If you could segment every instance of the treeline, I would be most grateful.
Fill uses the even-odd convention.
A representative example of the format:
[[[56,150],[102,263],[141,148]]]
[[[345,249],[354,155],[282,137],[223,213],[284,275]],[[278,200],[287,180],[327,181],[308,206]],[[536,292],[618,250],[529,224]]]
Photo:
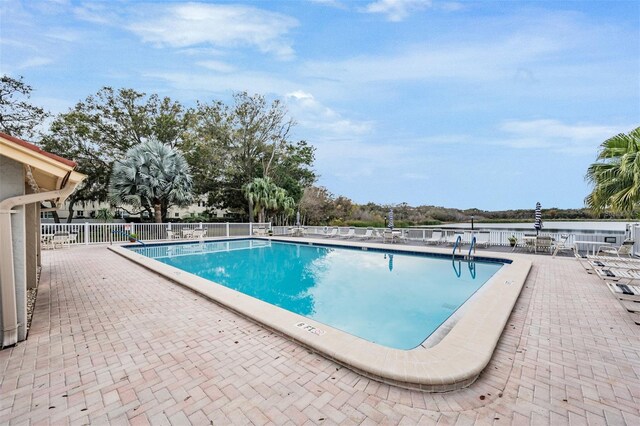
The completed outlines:
[[[204,199],[211,211],[217,208],[226,210],[238,220],[253,219],[253,214],[265,211],[264,200],[256,194],[248,194],[246,190],[257,179],[261,179],[281,197],[286,194],[286,216],[293,214],[291,206],[300,202],[304,189],[315,182],[316,176],[313,170],[314,148],[304,140],[293,140],[291,133],[294,124],[280,100],[267,101],[264,96],[236,92],[230,104],[215,100],[198,101],[195,107],[186,107],[176,100],[127,88],[116,89],[106,87],[80,101],[68,111],[53,118],[48,128],[33,132],[48,115],[44,110],[27,102],[32,89],[21,80],[4,75],[0,87],[0,130],[35,142],[47,151],[75,161],[79,172],[87,175],[84,185],[68,199],[71,221],[75,207],[91,201],[109,201],[109,183],[115,163],[122,160],[130,149],[150,140],[180,150],[189,165],[194,200]],[[149,203],[134,207],[140,211],[127,211],[132,214],[145,212],[153,218]],[[164,202],[161,208],[164,222],[170,204]],[[277,219],[280,208],[269,210],[271,220]]]
[[[476,209],[457,209],[438,206],[424,205],[416,207],[403,203],[393,205],[372,203],[358,204],[343,196],[336,196],[330,193],[326,188],[314,186],[306,189],[300,203],[300,207],[303,222],[309,225],[362,226],[381,227],[386,226],[389,210],[393,208],[394,216],[394,226],[400,227],[424,225],[433,225],[452,222],[468,222],[473,217],[476,222],[505,222],[532,221],[534,209],[526,209],[495,211],[488,211]],[[630,215],[610,213],[595,215],[587,208],[571,209],[548,208],[543,210],[544,220],[587,220],[610,219],[626,219],[630,217],[638,217],[637,212]]]

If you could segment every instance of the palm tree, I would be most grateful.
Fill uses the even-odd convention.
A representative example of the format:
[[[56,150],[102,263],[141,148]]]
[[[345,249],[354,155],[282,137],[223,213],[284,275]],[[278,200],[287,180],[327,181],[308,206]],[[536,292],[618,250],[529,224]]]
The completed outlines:
[[[192,180],[189,167],[183,155],[174,148],[156,141],[146,141],[129,149],[122,160],[115,161],[109,185],[109,198],[116,203],[122,203],[154,209],[155,222],[161,223],[170,205],[177,205],[181,206],[189,204],[191,200]]]
[[[614,211],[630,213],[640,202],[640,126],[627,134],[622,133],[608,139],[602,143],[596,162],[590,165],[585,179],[594,185],[593,191],[585,199],[586,205],[598,213],[608,208]]]
[[[263,178],[256,178],[244,187],[245,196],[253,207],[254,211],[258,216],[258,222],[264,222],[268,213],[271,214],[283,211],[288,215],[293,211],[294,201],[287,193],[285,189],[278,187],[269,177]]]
[[[110,222],[113,220],[114,216],[108,208],[102,208],[97,211],[95,215],[95,219],[100,221],[104,223]]]

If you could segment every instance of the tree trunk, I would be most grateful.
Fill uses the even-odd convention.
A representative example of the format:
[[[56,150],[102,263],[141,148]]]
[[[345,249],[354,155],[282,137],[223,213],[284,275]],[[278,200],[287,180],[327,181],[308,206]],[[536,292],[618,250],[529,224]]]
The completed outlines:
[[[74,200],[70,200],[69,203],[68,212],[67,223],[72,223],[73,218],[74,214],[74,206],[75,202]]]
[[[249,213],[249,223],[254,222],[253,203],[253,202],[250,196],[248,201]]]
[[[162,211],[161,204],[160,202],[156,202],[155,204],[154,202],[154,213],[155,223],[162,223]]]
[[[54,223],[59,224],[60,222],[60,218],[57,211],[53,211],[51,212],[54,220]]]

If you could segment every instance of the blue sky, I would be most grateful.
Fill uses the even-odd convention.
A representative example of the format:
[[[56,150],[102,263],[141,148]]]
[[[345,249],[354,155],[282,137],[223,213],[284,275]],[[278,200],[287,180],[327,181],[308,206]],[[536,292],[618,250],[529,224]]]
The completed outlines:
[[[601,142],[620,132],[628,132],[640,124],[640,2],[608,1],[465,2],[416,0],[231,2],[136,2],[26,1],[0,0],[0,72],[23,77],[35,90],[31,100],[58,114],[103,86],[124,87],[169,96],[191,107],[196,101],[230,100],[231,92],[244,90],[283,99],[296,124],[294,138],[307,140],[317,148],[316,172],[320,175],[319,184],[359,202],[427,204],[482,209],[532,208],[538,200],[545,207],[581,207],[589,188],[583,177]]]

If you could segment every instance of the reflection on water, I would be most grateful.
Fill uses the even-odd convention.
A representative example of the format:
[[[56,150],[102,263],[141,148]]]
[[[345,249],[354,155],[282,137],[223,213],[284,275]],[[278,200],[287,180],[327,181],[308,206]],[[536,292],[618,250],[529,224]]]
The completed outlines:
[[[476,279],[476,263],[473,261],[464,261],[457,259],[452,258],[452,264],[455,276],[458,278],[462,278],[462,263],[466,264],[469,270],[469,275],[471,279]]]
[[[459,260],[453,261],[453,271],[447,260],[409,254],[356,250],[256,240],[182,244],[163,246],[135,247],[136,252],[226,286],[251,296],[371,341],[399,349],[410,349],[421,343],[502,265],[493,263],[469,262]]]

